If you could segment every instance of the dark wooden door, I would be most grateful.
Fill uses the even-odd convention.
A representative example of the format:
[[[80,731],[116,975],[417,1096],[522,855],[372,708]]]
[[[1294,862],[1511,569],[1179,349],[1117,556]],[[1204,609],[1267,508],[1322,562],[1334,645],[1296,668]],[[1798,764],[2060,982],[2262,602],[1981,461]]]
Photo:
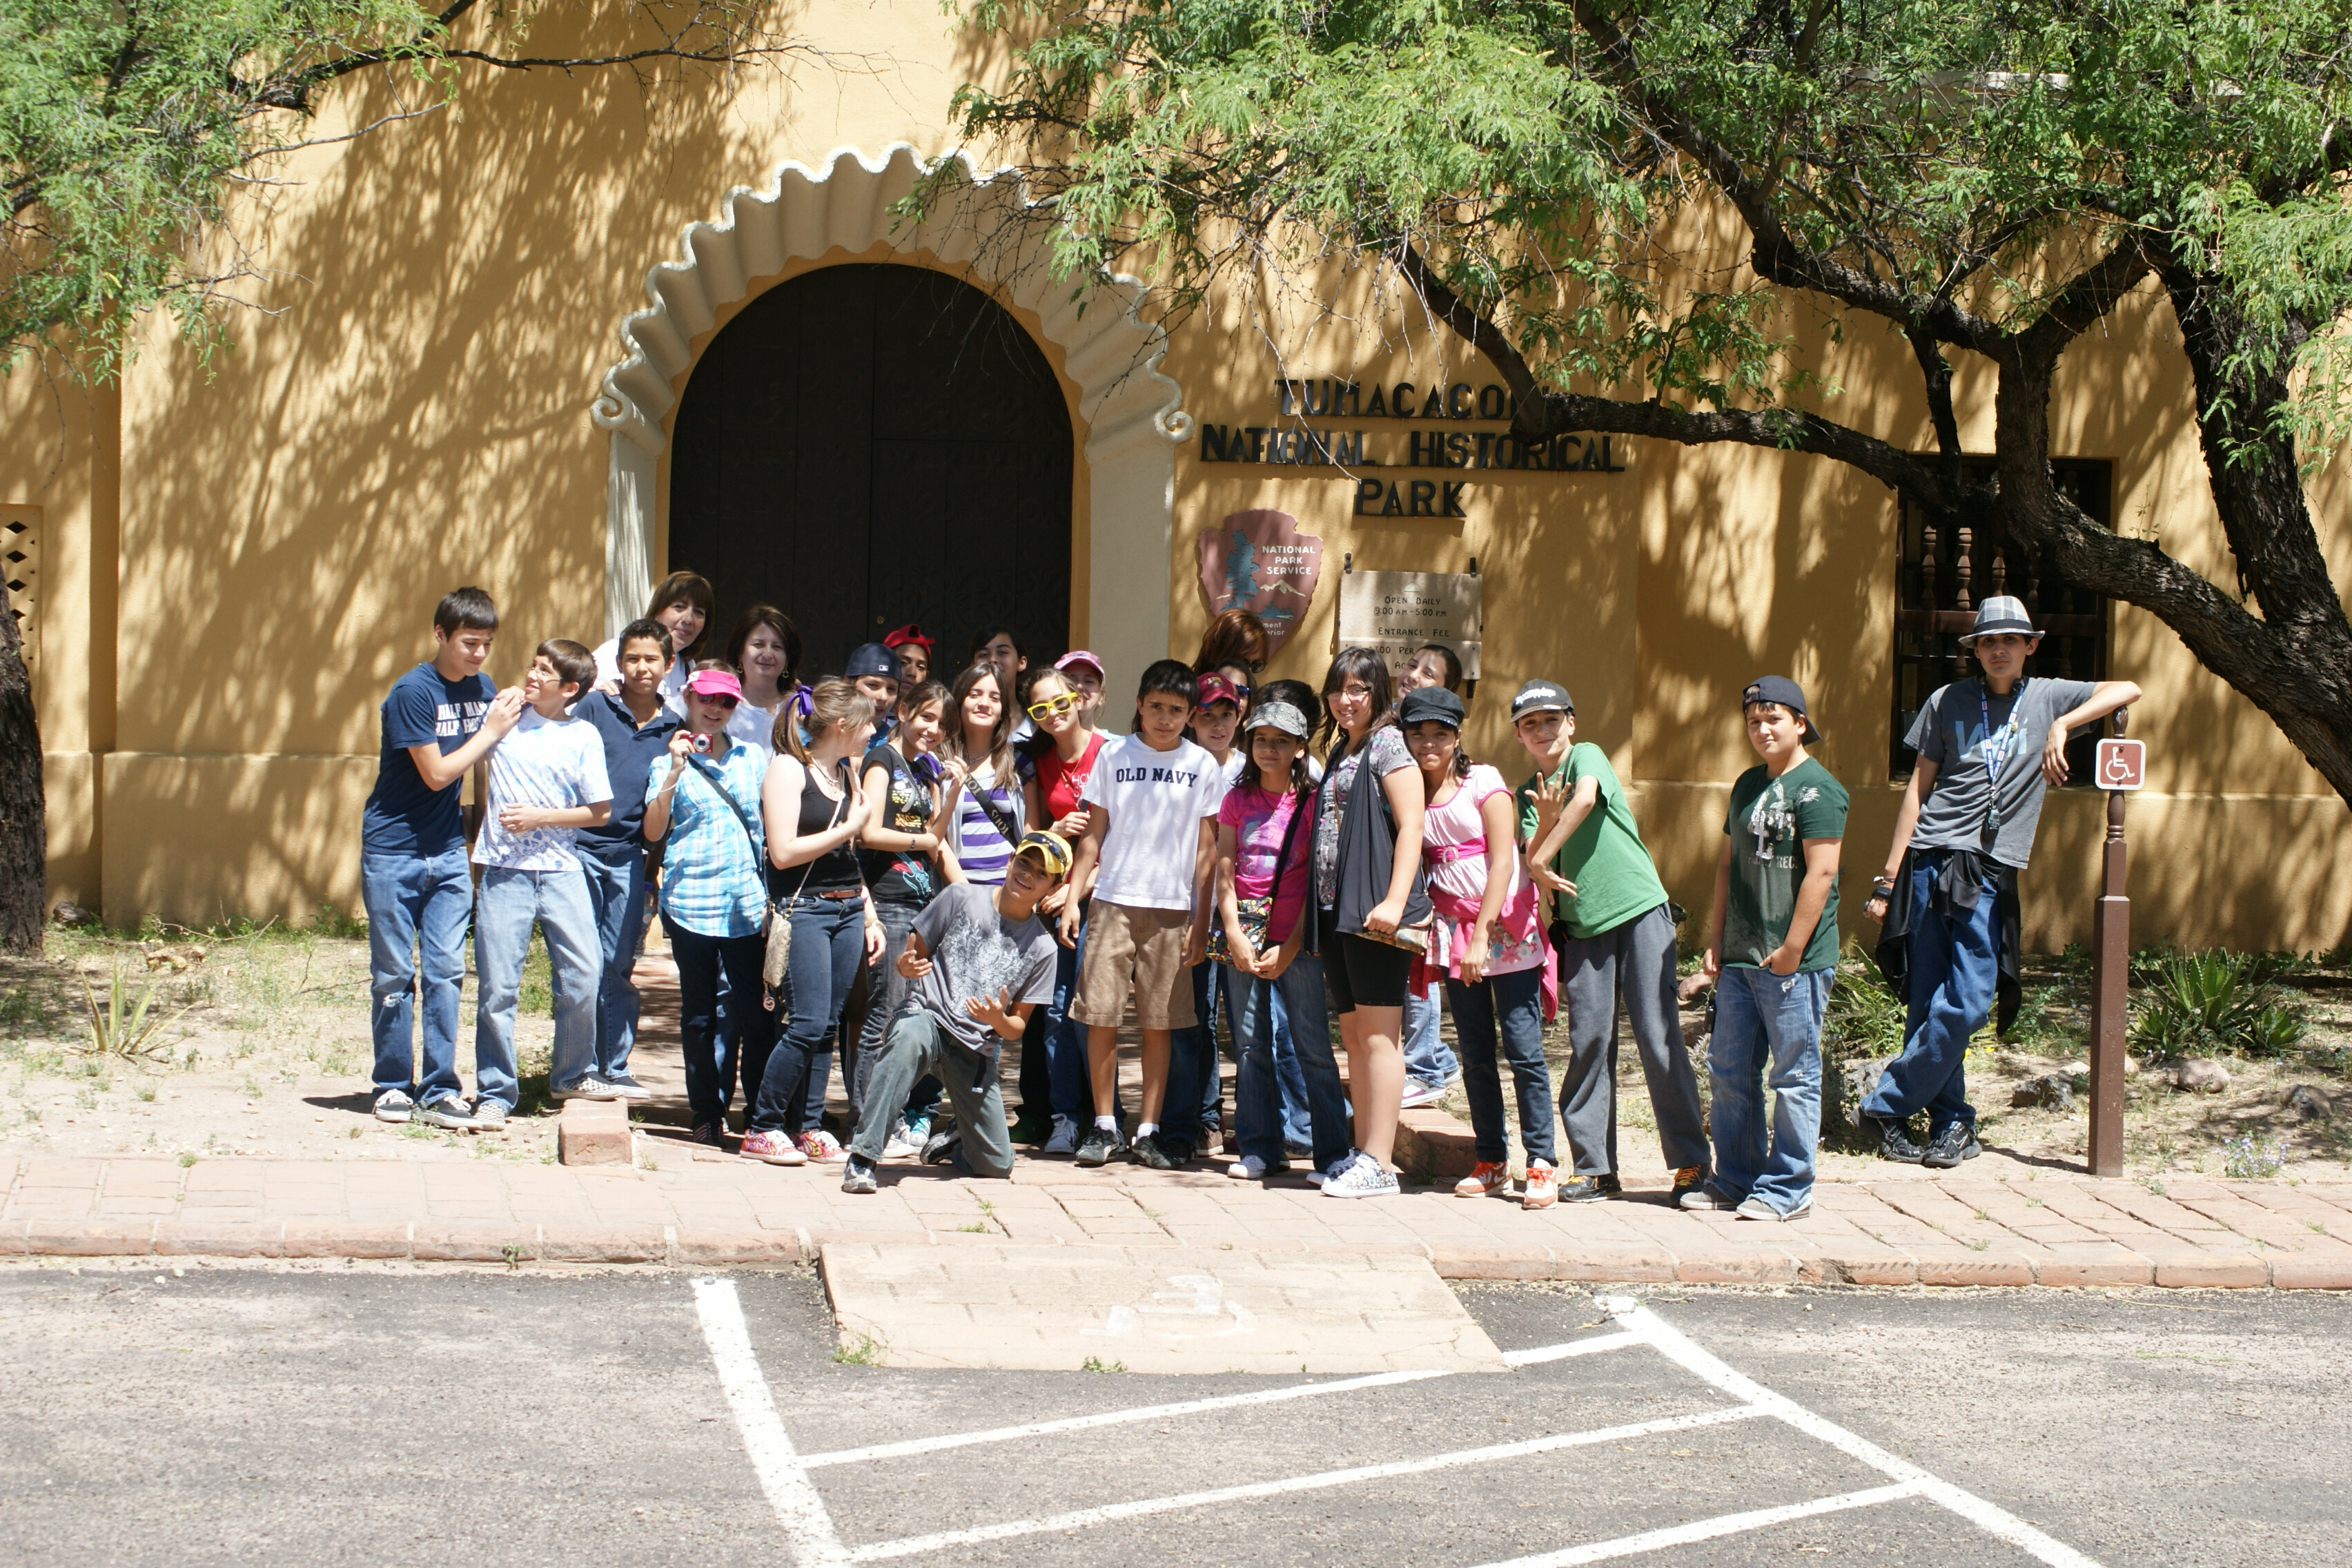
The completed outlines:
[[[782,607],[803,634],[803,677],[839,669],[851,648],[908,621],[920,622],[940,642],[937,668],[951,674],[973,632],[996,620],[1017,626],[1035,664],[1066,647],[1070,592],[1072,432],[1060,385],[1036,344],[1012,317],[980,290],[944,274],[911,265],[847,264],[809,273],[764,293],[717,335],[689,377],[675,425],[670,484],[668,567],[700,571],[716,585],[720,638],[746,605],[766,602]]]

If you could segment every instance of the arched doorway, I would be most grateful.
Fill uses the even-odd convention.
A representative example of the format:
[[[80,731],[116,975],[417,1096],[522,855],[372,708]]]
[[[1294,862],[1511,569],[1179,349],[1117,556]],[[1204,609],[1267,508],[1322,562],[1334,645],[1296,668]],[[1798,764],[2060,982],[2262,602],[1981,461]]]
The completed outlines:
[[[713,579],[721,635],[746,604],[775,603],[804,636],[803,676],[839,668],[851,647],[911,620],[940,639],[938,668],[950,673],[971,634],[990,621],[1011,622],[1033,651],[1052,654],[1067,646],[1071,591],[1073,431],[1061,384],[1031,336],[984,292],[940,271],[917,266],[853,263],[819,268],[767,290],[719,331],[693,367],[676,416],[669,472],[668,561]]]

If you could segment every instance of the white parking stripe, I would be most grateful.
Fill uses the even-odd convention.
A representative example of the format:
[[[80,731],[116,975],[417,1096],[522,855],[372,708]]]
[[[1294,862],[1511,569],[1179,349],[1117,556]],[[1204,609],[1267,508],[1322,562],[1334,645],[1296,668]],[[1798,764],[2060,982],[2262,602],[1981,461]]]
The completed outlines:
[[[1727,1394],[1769,1414],[1813,1437],[1842,1451],[1941,1505],[2053,1568],[2098,1568],[2096,1562],[1981,1498],[1941,1479],[1745,1376],[1683,1335],[1643,1306],[1617,1311],[1625,1327],[1678,1364]]]
[[[1814,1516],[1917,1496],[1917,1486],[1905,1483],[1778,1507],[1721,1516],[1608,1541],[1514,1559],[1486,1568],[1567,1568],[1736,1534]]]
[[[870,1460],[919,1456],[975,1444],[1005,1441],[1131,1422],[1185,1415],[1211,1410],[1285,1401],[1302,1397],[1401,1384],[1456,1374],[1450,1370],[1418,1370],[1373,1374],[1320,1384],[1289,1385],[1248,1393],[1038,1422],[1020,1426],[953,1434],[808,1455],[800,1459],[803,1468],[815,1468]],[[1616,1336],[1627,1342],[1640,1342],[1637,1335]]]
[[[1560,1360],[1647,1342],[1639,1335],[1627,1331],[1554,1345],[1502,1353],[1505,1363],[1513,1368]]]
[[[1457,1451],[1413,1460],[1402,1460],[1166,1497],[1112,1504],[1036,1520],[1018,1521],[857,1546],[848,1553],[854,1562],[869,1562],[940,1551],[1019,1536],[1078,1529],[1140,1516],[1379,1480],[1444,1468],[1506,1460],[1577,1447],[1611,1442],[1748,1419],[1768,1414],[1759,1406],[1735,1405],[1686,1415]]]
[[[692,1283],[704,1337],[753,1467],[782,1531],[788,1549],[799,1568],[837,1568],[849,1561],[820,1495],[808,1478],[775,1409],[772,1394],[751,1346],[734,1282],[719,1279],[697,1279]]]

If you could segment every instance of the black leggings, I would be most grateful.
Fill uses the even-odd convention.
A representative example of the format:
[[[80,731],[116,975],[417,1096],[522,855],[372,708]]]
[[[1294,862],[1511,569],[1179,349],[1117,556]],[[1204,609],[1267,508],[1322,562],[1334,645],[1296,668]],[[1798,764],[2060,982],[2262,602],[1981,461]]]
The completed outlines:
[[[1363,936],[1332,931],[1328,927],[1331,911],[1319,911],[1325,924],[1320,946],[1332,1014],[1343,1015],[1362,1007],[1403,1007],[1413,955],[1409,950]]]

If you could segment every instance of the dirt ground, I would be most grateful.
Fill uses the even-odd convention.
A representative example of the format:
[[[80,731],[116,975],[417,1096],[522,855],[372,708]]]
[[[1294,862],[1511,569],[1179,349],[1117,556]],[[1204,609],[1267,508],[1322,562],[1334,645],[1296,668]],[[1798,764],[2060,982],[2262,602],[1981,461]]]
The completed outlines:
[[[155,931],[144,942],[91,931],[52,930],[43,959],[0,959],[0,1148],[21,1152],[320,1159],[553,1160],[555,1109],[544,1100],[551,1026],[545,956],[533,946],[516,1035],[524,1084],[522,1108],[500,1139],[379,1123],[370,1116],[367,943],[346,931],[271,926],[236,936]],[[2284,1154],[2286,1180],[2352,1174],[2352,988],[2305,993],[2309,1032],[2298,1050],[2279,1059],[2221,1058],[2231,1083],[2219,1093],[2178,1091],[2162,1066],[2148,1066],[2132,1079],[2125,1118],[2130,1173],[2226,1173],[2225,1145],[2249,1135]],[[1989,1158],[2079,1168],[2084,1153],[2085,1112],[2011,1106],[2012,1086],[2087,1060],[2081,991],[2054,959],[2029,972],[2028,1011],[2006,1045],[1986,1036],[1969,1056],[1969,1090]],[[1620,1059],[1621,1168],[1634,1174],[1661,1167],[1651,1109],[1629,1038]],[[1840,1067],[1862,1055],[1833,1042],[1822,1173],[1853,1180],[1887,1170],[1843,1130]],[[146,993],[149,1032],[130,1055],[95,1050],[85,981],[105,1017],[119,971],[128,1016]],[[674,1035],[649,1029],[639,1073],[661,1096],[646,1119],[674,1121],[669,1080],[677,1076]],[[2301,1084],[2322,1090],[2334,1115],[2310,1119],[2284,1106],[2285,1091]],[[458,1064],[470,1079],[475,992],[469,972],[460,1011]],[[1568,1053],[1563,1022],[1546,1037],[1556,1085]],[[1703,1051],[1704,1010],[1685,1014],[1685,1034]],[[1440,1107],[1468,1120],[1458,1081]],[[1017,1051],[1003,1064],[1006,1082],[1018,1082]]]

